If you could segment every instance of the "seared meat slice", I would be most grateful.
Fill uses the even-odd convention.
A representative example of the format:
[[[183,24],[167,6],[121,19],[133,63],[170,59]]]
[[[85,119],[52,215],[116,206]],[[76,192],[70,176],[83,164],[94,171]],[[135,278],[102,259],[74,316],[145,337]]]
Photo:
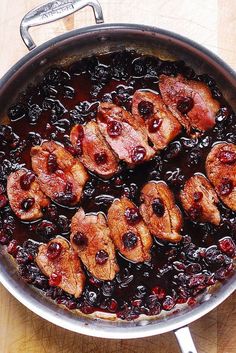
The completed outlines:
[[[148,160],[154,156],[154,150],[149,146],[147,136],[144,132],[143,128],[139,126],[132,115],[124,109],[111,103],[101,103],[98,110],[97,122],[100,130],[108,143],[121,160],[125,161],[130,166],[134,166],[134,165]]]
[[[166,184],[162,181],[156,182],[153,181],[146,183],[141,192],[141,201],[140,212],[151,233],[158,238],[171,242],[175,243],[179,242],[182,238],[180,232],[182,225],[182,215],[178,207],[175,203],[174,196],[171,191]]]
[[[26,221],[30,221],[38,219],[42,217],[42,208],[46,207],[49,203],[49,200],[43,192],[41,191],[40,186],[35,176],[31,171],[24,169],[20,169],[19,171],[13,172],[8,176],[7,183],[7,192],[9,200],[10,205],[13,211],[21,220]]]
[[[225,205],[234,211],[236,211],[236,145],[231,143],[217,143],[211,150],[207,157],[205,166],[208,178],[214,186],[216,191],[218,195]]]
[[[71,243],[73,247],[77,252],[83,263],[85,265],[92,275],[101,280],[113,280],[116,274],[119,270],[116,259],[115,250],[114,245],[110,237],[110,231],[107,225],[105,217],[102,213],[94,214],[85,214],[84,210],[81,207],[73,217],[71,224]]]
[[[219,226],[220,220],[220,213],[217,207],[217,204],[219,201],[216,193],[209,182],[206,177],[198,173],[197,173],[189,179],[188,179],[184,186],[184,187],[180,194],[180,198],[183,206],[185,210],[192,220],[197,221],[205,222],[209,222]]]
[[[219,102],[214,99],[208,86],[204,83],[191,80],[186,80],[183,76],[179,75],[176,77],[172,77],[161,75],[160,77],[159,86],[162,97],[167,106],[185,128],[189,131],[191,127],[198,129],[198,130],[203,131],[213,128],[215,124],[215,118],[220,106]]]
[[[85,283],[85,275],[81,267],[81,264],[77,254],[72,250],[68,241],[60,237],[57,237],[49,242],[48,244],[44,244],[40,245],[38,253],[35,259],[37,264],[41,270],[49,279],[49,284],[53,286],[57,286],[61,288],[66,292],[76,297],[80,297],[83,291]]]
[[[83,165],[59,144],[52,141],[45,142],[40,146],[36,146],[31,149],[32,165],[33,170],[37,174],[41,189],[48,196],[60,204],[68,206],[77,204],[81,197],[82,191],[85,184],[88,179],[88,175]]]
[[[132,113],[137,121],[139,121],[141,126],[144,126],[145,130],[153,144],[155,149],[160,150],[165,148],[181,131],[181,126],[177,119],[173,115],[168,109],[164,103],[160,95],[147,91],[136,91],[133,97],[132,106]]]
[[[106,141],[102,135],[96,123],[92,121],[83,126],[79,125],[75,125],[72,129],[70,135],[70,139],[72,144],[78,151],[78,156],[81,162],[90,170],[94,172],[103,177],[108,178],[118,171],[118,162],[116,157],[111,150]]]
[[[142,262],[150,260],[150,249],[153,243],[152,238],[149,231],[147,227],[144,223],[139,212],[138,208],[126,197],[122,197],[121,199],[115,199],[108,211],[108,224],[111,232],[111,236],[119,252],[123,255],[129,260],[136,262]]]

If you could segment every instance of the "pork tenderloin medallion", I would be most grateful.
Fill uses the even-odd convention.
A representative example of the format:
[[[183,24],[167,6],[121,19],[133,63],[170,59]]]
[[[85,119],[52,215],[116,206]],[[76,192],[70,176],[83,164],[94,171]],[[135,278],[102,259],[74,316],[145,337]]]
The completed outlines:
[[[127,197],[121,197],[123,198],[114,200],[108,211],[108,224],[111,232],[111,236],[114,242],[116,247],[122,255],[131,261],[136,262],[142,262],[149,261],[151,257],[150,254],[150,249],[153,243],[153,241],[149,231],[147,227],[144,223],[139,212],[139,210]]]
[[[156,182],[154,181],[149,181],[142,189],[140,198],[141,202],[140,208],[140,212],[148,228],[152,235],[156,237],[170,242],[177,243],[181,241],[182,237],[180,233],[183,221],[181,212],[175,202],[173,194],[165,182],[161,181]]]
[[[135,120],[133,116],[123,108],[111,103],[100,103],[98,110],[97,121],[100,130],[107,142],[120,160],[125,161],[131,168],[137,164],[150,160],[154,156],[155,152],[148,144],[148,138],[143,129]]]
[[[70,139],[73,146],[78,151],[77,155],[80,160],[90,171],[94,172],[102,177],[106,178],[110,177],[118,171],[118,162],[117,158],[110,148],[100,131],[96,123],[91,121],[84,126],[79,125],[75,125],[72,129],[70,135]]]
[[[32,147],[31,152],[32,169],[37,174],[39,183],[42,190],[45,194],[53,200],[62,205],[68,206],[72,206],[78,203],[81,197],[83,188],[88,179],[88,175],[82,163],[76,159],[58,143],[51,141],[46,141],[40,146]]]
[[[72,246],[77,253],[83,263],[94,277],[100,280],[113,280],[119,269],[116,259],[116,257],[114,245],[110,237],[110,232],[105,217],[102,213],[92,214],[85,214],[84,210],[81,207],[73,217],[71,224],[71,237],[70,237]]]
[[[220,213],[217,207],[219,200],[215,191],[206,177],[198,173],[197,173],[186,181],[183,189],[180,194],[180,199],[184,208],[186,212],[193,221],[209,222],[215,225],[220,225]]]
[[[164,75],[160,75],[159,85],[160,91],[164,102],[172,113],[187,130],[189,133],[191,128],[194,128],[201,131],[205,131],[214,127],[215,123],[216,114],[220,108],[219,102],[213,98],[209,87],[204,83],[185,79],[181,74],[176,77],[172,77]]]
[[[236,145],[231,143],[217,143],[211,150],[207,157],[205,166],[207,174],[209,179],[213,185],[219,197],[225,205],[234,211],[236,211]]]
[[[178,121],[169,110],[164,103],[160,95],[150,91],[135,91],[132,102],[132,113],[134,116],[136,121],[139,121],[140,125],[144,128],[148,136],[152,142],[156,150],[162,150],[180,133],[182,128],[180,123]]]
[[[80,297],[83,291],[85,283],[85,275],[81,267],[81,263],[76,252],[73,251],[68,241],[60,237],[56,237],[47,244],[40,245],[38,253],[35,259],[36,262],[41,271],[49,278],[49,283],[50,285],[59,287],[68,293],[76,297]]]
[[[17,171],[13,172],[8,176],[7,183],[7,192],[9,201],[11,208],[18,218],[24,221],[31,221],[39,219],[43,216],[42,209],[49,205],[49,200],[40,188],[39,182],[37,180],[33,172],[26,169],[20,169]]]

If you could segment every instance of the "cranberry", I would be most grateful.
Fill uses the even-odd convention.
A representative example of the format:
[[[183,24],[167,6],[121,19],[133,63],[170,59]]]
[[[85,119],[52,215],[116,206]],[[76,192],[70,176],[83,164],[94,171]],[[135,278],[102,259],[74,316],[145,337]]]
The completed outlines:
[[[176,106],[179,111],[183,114],[187,114],[193,107],[194,106],[194,102],[192,98],[190,97],[181,97],[178,101]]]
[[[20,185],[23,190],[28,190],[30,189],[30,185],[35,181],[35,175],[30,171],[27,172],[20,177]]]
[[[138,105],[138,110],[141,116],[145,117],[143,118],[147,118],[149,117],[153,114],[154,110],[154,106],[152,102],[146,101],[141,101]]]
[[[57,206],[53,204],[49,204],[45,210],[45,217],[49,219],[51,221],[56,222],[58,218],[58,213]]]
[[[137,163],[139,163],[143,161],[146,155],[146,149],[142,146],[137,146],[135,147],[134,147],[131,153],[131,156],[132,162]]]
[[[57,229],[56,225],[51,222],[47,220],[43,220],[37,225],[36,229],[36,233],[40,236],[44,236],[42,237],[50,238],[57,234]]]
[[[161,217],[163,216],[165,212],[165,208],[163,200],[161,198],[157,198],[153,200],[152,205],[153,212],[154,212],[156,216]]]
[[[70,223],[67,217],[63,215],[60,215],[58,218],[57,224],[62,234],[66,234],[69,233],[70,229]]]
[[[189,286],[190,288],[193,287],[201,285],[204,285],[206,281],[206,275],[202,274],[196,274],[192,276],[191,277],[189,281]]]
[[[47,164],[48,172],[51,173],[55,173],[58,168],[57,158],[56,155],[52,153],[53,154],[49,154]]]
[[[232,257],[233,258],[236,254],[236,246],[233,240],[229,237],[226,237],[219,240],[219,245],[218,245],[221,251],[230,257]]]
[[[110,301],[109,305],[108,306],[108,310],[111,312],[116,312],[117,308],[118,308],[118,304],[116,300],[112,298]]]
[[[47,252],[47,257],[51,260],[53,260],[57,258],[61,254],[62,248],[61,244],[56,242],[52,242],[48,245]]]
[[[148,131],[151,133],[156,133],[160,128],[162,124],[162,120],[158,118],[155,118],[151,120],[148,124]]]
[[[108,253],[104,250],[101,250],[97,252],[95,258],[96,263],[99,265],[104,265],[107,261],[109,257]]]
[[[218,187],[218,191],[221,196],[228,196],[233,190],[233,184],[232,180],[229,179],[225,177],[226,178],[223,178],[221,183]]]
[[[122,131],[122,124],[120,122],[113,120],[107,123],[107,132],[110,137],[116,137],[121,135]]]
[[[12,255],[14,257],[16,257],[18,250],[19,246],[18,248],[18,244],[16,240],[14,238],[9,244],[7,248],[8,253]]]
[[[140,212],[139,214],[139,209],[136,207],[130,208],[132,207],[128,207],[125,211],[125,216],[128,224],[132,225],[138,223],[141,219]]]
[[[152,293],[156,295],[158,299],[162,300],[163,299],[166,297],[166,293],[165,289],[158,286],[156,286],[152,288]]]
[[[219,156],[220,162],[224,163],[225,164],[231,164],[235,162],[236,160],[236,153],[232,151],[228,150],[229,151],[223,150],[219,152]]]
[[[78,232],[74,234],[73,239],[73,243],[77,246],[82,247],[86,247],[88,244],[88,240],[87,236],[83,233],[82,232]]]
[[[6,206],[8,201],[6,196],[2,194],[1,196],[0,194],[0,209],[5,207]]]
[[[101,165],[107,163],[107,156],[106,152],[98,152],[100,153],[95,153],[94,155],[94,159],[97,165]]]
[[[203,197],[203,193],[201,192],[197,192],[197,191],[193,193],[193,198],[195,202],[199,202]]]
[[[49,280],[49,285],[52,286],[57,286],[61,283],[62,277],[63,276],[59,273],[57,273],[53,272],[50,277]]]
[[[174,299],[170,296],[166,296],[166,297],[163,302],[162,305],[163,309],[167,311],[171,310],[175,305],[175,303]]]
[[[130,231],[128,232],[124,234],[123,233],[122,239],[124,246],[124,248],[130,250],[136,247],[138,242],[138,237],[132,232]]]
[[[195,204],[191,206],[188,211],[188,214],[191,219],[195,221],[201,217],[203,210],[202,206],[200,204],[194,203]]]
[[[24,199],[21,203],[21,207],[24,211],[28,211],[32,208],[35,203],[35,199],[33,198],[26,198],[28,199]]]

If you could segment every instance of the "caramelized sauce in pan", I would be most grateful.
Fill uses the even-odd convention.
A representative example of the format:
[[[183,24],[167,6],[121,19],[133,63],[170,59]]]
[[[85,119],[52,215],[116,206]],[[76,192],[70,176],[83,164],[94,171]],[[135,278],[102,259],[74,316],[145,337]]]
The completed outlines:
[[[141,314],[156,315],[162,310],[170,310],[178,303],[193,303],[196,296],[218,280],[223,280],[233,272],[233,242],[231,251],[224,249],[222,237],[230,244],[236,238],[236,214],[220,204],[222,222],[218,227],[210,224],[192,222],[184,215],[183,241],[176,245],[170,244],[155,240],[152,250],[152,261],[144,264],[132,264],[117,254],[118,261],[121,271],[113,281],[103,282],[94,278],[87,272],[86,286],[82,298],[76,299],[58,288],[49,286],[47,278],[42,274],[34,262],[33,255],[37,252],[38,242],[47,242],[59,234],[69,239],[69,227],[71,218],[78,207],[70,209],[53,204],[50,209],[45,210],[43,219],[32,223],[23,223],[15,217],[7,204],[4,208],[1,200],[5,197],[6,178],[9,173],[23,166],[31,169],[30,156],[30,148],[46,139],[51,139],[59,142],[70,148],[69,134],[72,127],[77,123],[82,124],[95,119],[98,105],[100,101],[111,101],[126,108],[130,112],[132,95],[138,89],[149,89],[158,92],[158,79],[160,74],[175,75],[181,72],[186,78],[204,81],[210,88],[214,97],[220,101],[221,108],[217,116],[217,123],[214,129],[203,134],[196,138],[191,138],[184,132],[164,150],[152,160],[130,170],[121,162],[121,171],[109,180],[104,180],[91,173],[85,188],[81,205],[86,212],[104,211],[105,215],[114,198],[126,195],[138,205],[140,188],[149,180],[164,180],[175,193],[176,201],[180,208],[179,192],[185,181],[196,172],[205,173],[205,158],[215,141],[225,141],[236,143],[236,118],[212,79],[206,75],[198,75],[183,62],[169,62],[127,51],[84,59],[65,68],[51,68],[36,85],[29,87],[9,109],[8,114],[11,121],[10,127],[0,126],[0,212],[0,243],[8,246],[9,252],[16,257],[22,277],[29,283],[41,289],[58,303],[64,304],[70,309],[78,308],[85,313],[101,310],[115,313],[122,319],[133,320]]]

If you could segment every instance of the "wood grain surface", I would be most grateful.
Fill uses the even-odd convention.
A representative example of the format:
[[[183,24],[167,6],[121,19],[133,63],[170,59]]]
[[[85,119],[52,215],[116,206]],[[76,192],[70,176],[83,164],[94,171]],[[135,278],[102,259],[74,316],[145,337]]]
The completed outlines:
[[[235,34],[236,26],[236,0],[152,0],[100,0],[103,9],[106,22],[127,22],[149,24],[174,31],[197,41],[216,53],[236,70],[236,38]],[[149,338],[132,340],[108,340],[88,337],[72,333],[57,327],[36,316],[18,302],[0,285],[0,353],[143,353],[178,353],[179,349],[172,333]],[[190,325],[199,353],[236,353],[236,294],[234,294],[217,309]],[[0,0],[0,76],[27,52],[19,34],[19,26],[21,19],[25,13],[34,7],[41,4],[42,0]],[[63,20],[42,27],[34,28],[31,32],[37,44],[41,43],[66,31],[93,23],[94,21],[91,9],[85,9],[78,13]]]

